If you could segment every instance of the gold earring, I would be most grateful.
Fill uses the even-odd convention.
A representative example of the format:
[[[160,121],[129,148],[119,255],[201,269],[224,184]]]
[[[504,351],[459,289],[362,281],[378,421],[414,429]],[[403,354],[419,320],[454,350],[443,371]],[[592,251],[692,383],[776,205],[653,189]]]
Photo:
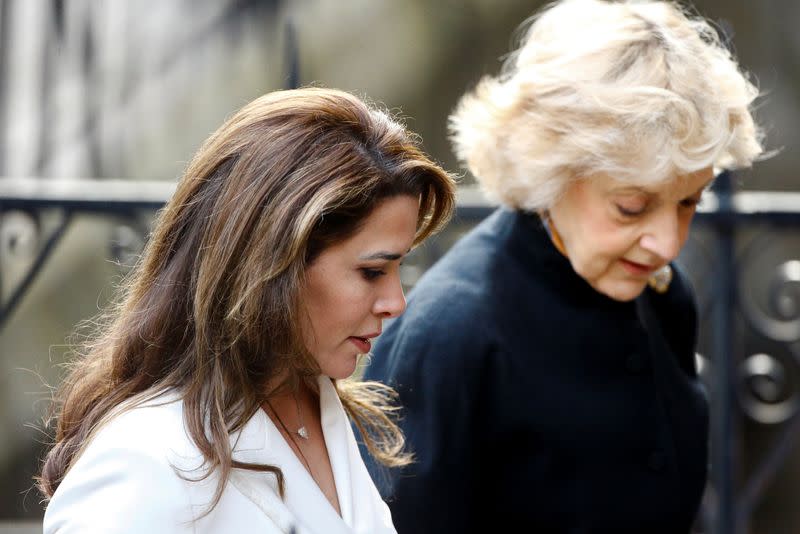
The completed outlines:
[[[673,271],[669,264],[664,266],[653,273],[653,274],[648,280],[648,285],[654,290],[659,293],[665,293],[668,289],[673,277]]]

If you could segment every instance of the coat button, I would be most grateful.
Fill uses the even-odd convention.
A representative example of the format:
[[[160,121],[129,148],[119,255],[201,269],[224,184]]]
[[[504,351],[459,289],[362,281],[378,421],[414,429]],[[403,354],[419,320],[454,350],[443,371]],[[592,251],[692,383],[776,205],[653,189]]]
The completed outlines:
[[[626,362],[626,366],[629,372],[635,374],[639,374],[643,372],[645,368],[645,361],[642,355],[638,353],[632,353],[627,356]]]
[[[660,451],[654,451],[649,455],[648,460],[648,466],[652,471],[659,472],[663,471],[665,467],[666,463],[666,459],[664,454]]]

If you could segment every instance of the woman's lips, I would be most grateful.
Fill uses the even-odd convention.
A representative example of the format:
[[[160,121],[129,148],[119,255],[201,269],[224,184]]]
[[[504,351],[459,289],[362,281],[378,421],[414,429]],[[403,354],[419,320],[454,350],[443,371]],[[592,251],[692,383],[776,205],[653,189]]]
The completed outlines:
[[[634,262],[624,259],[619,260],[625,270],[631,274],[638,276],[648,276],[652,274],[656,269],[656,267],[649,265],[642,264]]]
[[[366,354],[371,350],[371,343],[370,339],[366,338],[356,337],[355,336],[347,338],[359,349],[359,353]]]

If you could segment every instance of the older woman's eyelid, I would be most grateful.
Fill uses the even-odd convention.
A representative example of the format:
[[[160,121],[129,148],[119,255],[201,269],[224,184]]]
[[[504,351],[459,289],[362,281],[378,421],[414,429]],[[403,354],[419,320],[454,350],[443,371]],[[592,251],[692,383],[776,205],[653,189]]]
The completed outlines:
[[[633,217],[641,215],[648,209],[646,205],[639,207],[634,208],[625,206],[619,203],[614,203],[619,213],[627,217]]]
[[[634,211],[644,209],[647,205],[651,203],[651,199],[648,195],[641,193],[635,194],[623,194],[617,196],[615,203],[624,207],[630,211]]]

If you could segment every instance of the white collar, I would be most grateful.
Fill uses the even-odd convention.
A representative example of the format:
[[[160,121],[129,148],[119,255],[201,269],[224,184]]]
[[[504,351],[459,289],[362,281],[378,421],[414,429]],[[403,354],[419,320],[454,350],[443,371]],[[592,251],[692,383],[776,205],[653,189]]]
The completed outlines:
[[[277,486],[274,477],[235,469],[232,483],[283,528],[293,515],[301,527],[300,532],[339,534],[357,532],[372,533],[385,532],[394,533],[387,507],[380,499],[361,459],[349,421],[332,380],[326,376],[319,376],[318,381],[320,396],[321,424],[335,481],[341,513],[340,517],[285,440],[279,430],[263,410],[258,410],[239,433],[231,437],[234,450],[233,457],[239,461],[276,465],[283,471],[286,490],[284,502],[277,497]]]

